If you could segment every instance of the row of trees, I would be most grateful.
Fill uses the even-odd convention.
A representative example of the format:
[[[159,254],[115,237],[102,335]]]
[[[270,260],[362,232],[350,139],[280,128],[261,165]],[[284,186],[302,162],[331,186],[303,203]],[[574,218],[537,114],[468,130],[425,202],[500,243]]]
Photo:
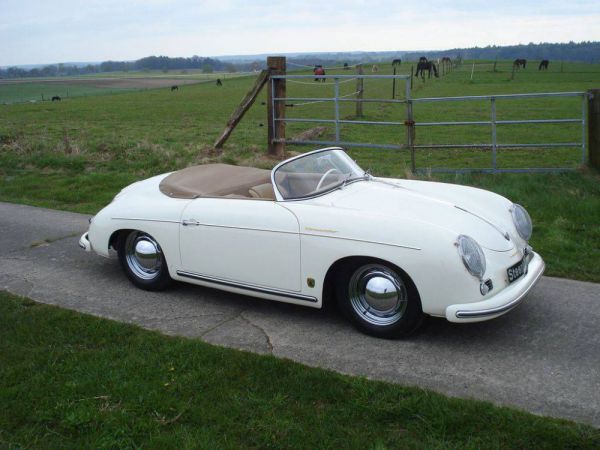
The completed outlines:
[[[573,42],[565,43],[547,43],[506,46],[492,46],[454,49],[441,51],[421,52],[409,52],[404,55],[404,59],[409,60],[416,60],[421,56],[425,56],[431,59],[435,59],[447,56],[453,58],[458,54],[464,59],[503,60],[512,60],[518,58],[522,58],[532,60],[541,60],[543,59],[575,62],[600,63],[600,42],[595,42],[589,41],[577,43]]]
[[[0,69],[0,78],[48,77],[82,75],[98,73],[122,71],[126,72],[134,70],[138,71],[161,70],[167,72],[171,70],[199,69],[206,73],[211,73],[216,71],[235,72],[238,68],[234,64],[206,57],[193,56],[189,58],[172,58],[164,56],[150,56],[132,62],[122,61],[106,61],[99,64],[90,64],[82,66],[63,64],[49,65],[39,68],[26,69],[17,67],[10,67],[6,69]]]

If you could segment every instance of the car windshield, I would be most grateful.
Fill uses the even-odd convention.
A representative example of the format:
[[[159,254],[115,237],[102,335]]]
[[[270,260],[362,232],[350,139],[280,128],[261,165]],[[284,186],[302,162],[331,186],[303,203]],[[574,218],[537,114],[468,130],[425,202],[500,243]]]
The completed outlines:
[[[283,163],[274,170],[274,180],[277,190],[285,200],[309,197],[321,194],[342,186],[351,181],[368,177],[367,173],[363,170],[341,149],[335,148],[310,153]]]

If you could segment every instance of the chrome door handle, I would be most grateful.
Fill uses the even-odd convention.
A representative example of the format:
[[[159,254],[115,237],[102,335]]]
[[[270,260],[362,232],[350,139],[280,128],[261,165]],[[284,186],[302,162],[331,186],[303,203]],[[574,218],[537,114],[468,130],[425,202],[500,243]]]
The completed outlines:
[[[198,226],[201,224],[195,219],[183,219],[182,221],[182,225],[185,226]]]

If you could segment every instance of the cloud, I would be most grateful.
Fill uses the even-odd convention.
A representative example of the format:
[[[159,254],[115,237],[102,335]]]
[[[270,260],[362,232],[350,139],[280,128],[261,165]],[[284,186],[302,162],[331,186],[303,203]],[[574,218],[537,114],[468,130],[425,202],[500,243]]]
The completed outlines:
[[[595,1],[579,0],[568,2],[549,0],[542,4],[527,0],[503,2],[499,5],[491,5],[489,1],[435,0],[428,2],[403,2],[383,0],[317,0],[287,1],[195,0],[113,0],[78,2],[71,0],[42,1],[38,0],[0,0],[0,65],[68,61],[96,61],[110,59],[134,59],[153,54],[176,56],[315,51],[382,50],[412,50],[511,44],[545,41],[552,42],[600,40],[600,12]]]

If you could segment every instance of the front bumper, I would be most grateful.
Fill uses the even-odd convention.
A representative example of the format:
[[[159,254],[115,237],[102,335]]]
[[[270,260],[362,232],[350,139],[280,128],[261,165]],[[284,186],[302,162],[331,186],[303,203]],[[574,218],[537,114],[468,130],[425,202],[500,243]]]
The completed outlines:
[[[88,238],[88,232],[85,232],[81,237],[79,241],[79,246],[83,249],[88,252],[90,252],[92,248],[91,249],[91,244]]]
[[[508,286],[497,294],[483,301],[472,303],[451,305],[446,308],[446,319],[451,322],[476,322],[488,320],[498,317],[508,312],[520,304],[527,294],[539,280],[543,273],[545,268],[544,262],[539,254],[535,253],[533,257],[529,263],[526,275],[519,280]]]

